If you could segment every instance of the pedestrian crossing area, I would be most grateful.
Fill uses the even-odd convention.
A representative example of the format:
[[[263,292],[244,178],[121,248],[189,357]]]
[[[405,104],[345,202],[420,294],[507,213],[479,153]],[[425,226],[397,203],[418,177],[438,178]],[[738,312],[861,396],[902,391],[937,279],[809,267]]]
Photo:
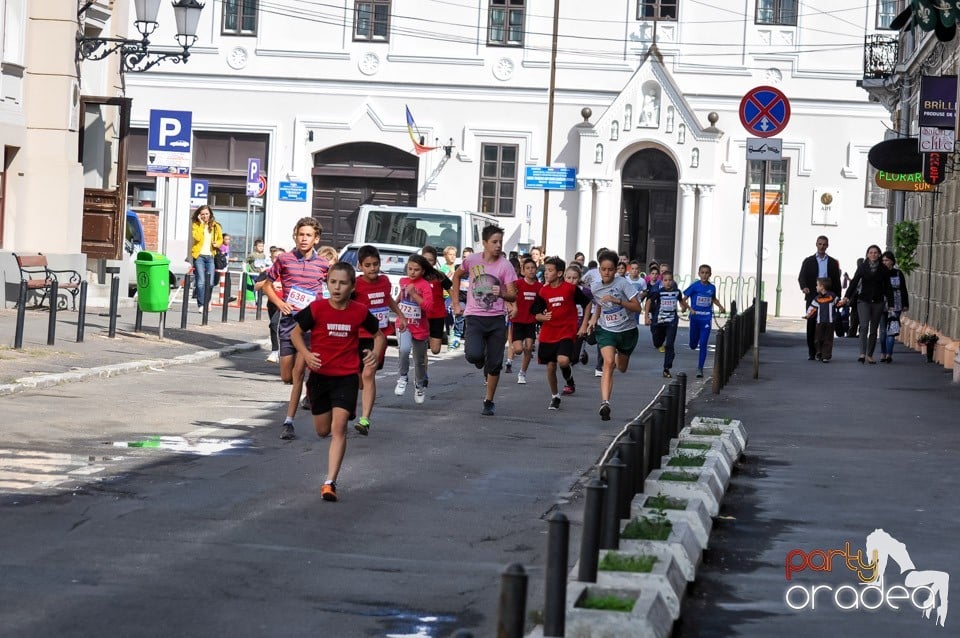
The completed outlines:
[[[26,493],[48,490],[72,481],[88,482],[103,476],[110,465],[116,462],[115,457],[64,453],[33,450],[0,449],[0,492],[15,492]]]

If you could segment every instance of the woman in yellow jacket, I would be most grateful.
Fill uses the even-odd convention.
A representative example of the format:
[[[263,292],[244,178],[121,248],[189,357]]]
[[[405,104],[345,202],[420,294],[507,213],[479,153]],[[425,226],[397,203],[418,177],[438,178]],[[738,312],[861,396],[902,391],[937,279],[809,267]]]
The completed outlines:
[[[214,270],[214,252],[223,244],[223,234],[221,225],[215,220],[212,209],[207,204],[197,208],[192,215],[190,254],[195,273],[195,292],[198,308],[202,311],[207,292],[212,286]]]

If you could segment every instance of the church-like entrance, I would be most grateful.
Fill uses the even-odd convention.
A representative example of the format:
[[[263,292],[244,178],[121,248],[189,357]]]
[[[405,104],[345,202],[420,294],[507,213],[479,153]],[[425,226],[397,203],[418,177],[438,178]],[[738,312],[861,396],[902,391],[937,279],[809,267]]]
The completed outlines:
[[[673,264],[675,253],[678,177],[677,166],[667,154],[657,149],[643,149],[632,155],[622,169],[622,185],[619,251],[641,262],[644,271],[648,262],[654,260]]]

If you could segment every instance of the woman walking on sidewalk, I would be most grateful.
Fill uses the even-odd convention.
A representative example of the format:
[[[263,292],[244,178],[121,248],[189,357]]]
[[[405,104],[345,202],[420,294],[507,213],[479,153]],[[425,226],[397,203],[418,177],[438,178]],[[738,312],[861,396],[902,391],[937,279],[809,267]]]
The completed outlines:
[[[874,364],[873,355],[876,345],[879,326],[885,307],[892,307],[894,303],[890,280],[890,272],[881,262],[881,251],[878,246],[872,245],[867,248],[866,258],[858,268],[848,287],[843,304],[848,304],[853,293],[859,288],[858,301],[859,327],[860,333],[858,362]]]
[[[190,260],[194,268],[195,280],[195,295],[200,311],[204,307],[207,293],[212,285],[214,269],[214,255],[223,243],[223,234],[221,225],[216,221],[212,210],[208,205],[202,205],[195,210],[192,216],[190,243]]]
[[[899,334],[899,325],[901,313],[909,309],[909,299],[905,276],[903,272],[895,267],[896,259],[893,251],[885,251],[882,256],[882,262],[889,272],[889,280],[893,298],[893,305],[888,306],[886,315],[884,315],[880,328],[881,350],[880,362],[892,363],[892,355],[896,336]],[[894,321],[897,327],[894,333],[890,328]]]

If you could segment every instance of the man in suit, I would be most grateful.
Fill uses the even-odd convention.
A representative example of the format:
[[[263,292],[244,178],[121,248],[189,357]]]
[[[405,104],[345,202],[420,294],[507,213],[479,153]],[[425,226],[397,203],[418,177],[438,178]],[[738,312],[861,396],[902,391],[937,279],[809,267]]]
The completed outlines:
[[[829,289],[839,298],[842,292],[841,283],[841,273],[838,261],[826,254],[829,243],[827,236],[820,235],[816,241],[817,252],[803,260],[798,280],[800,288],[805,296],[805,304],[808,309],[811,301],[816,294],[816,280],[821,277],[826,277],[830,279]],[[816,350],[814,340],[814,336],[816,325],[815,319],[807,319],[807,340],[809,360],[815,360]]]

